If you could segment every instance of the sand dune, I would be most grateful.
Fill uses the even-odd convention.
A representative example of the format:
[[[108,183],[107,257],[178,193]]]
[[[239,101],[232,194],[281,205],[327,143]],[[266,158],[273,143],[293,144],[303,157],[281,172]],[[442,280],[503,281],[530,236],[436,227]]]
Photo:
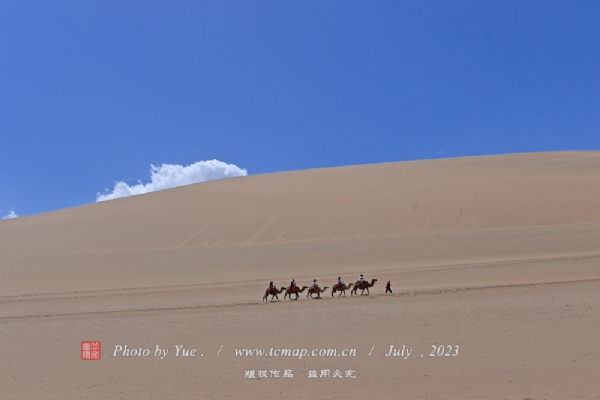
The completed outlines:
[[[600,152],[560,152],[556,153],[520,154],[390,163],[265,174],[209,182],[102,203],[94,204],[3,222],[0,229],[3,254],[18,256],[27,245],[27,255],[41,255],[138,249],[179,248],[283,243],[335,239],[373,237],[540,225],[600,222],[600,174]]]
[[[540,399],[597,398],[599,392],[597,338],[600,310],[600,151],[497,155],[366,165],[265,174],[215,181],[20,218],[0,221],[0,358],[9,362],[0,366],[0,398],[225,398],[258,398],[285,394],[289,398],[305,398],[311,388],[313,398],[348,398],[350,394],[375,398],[481,398]],[[369,296],[333,298],[327,293],[323,300],[262,304],[262,292],[271,279],[281,286],[293,279],[306,286],[315,278],[330,287],[339,274],[349,283],[361,273],[379,280]],[[235,357],[234,347],[353,347],[360,355],[350,359],[276,359]],[[115,345],[145,346],[186,344],[207,352],[205,357],[190,360],[111,357]],[[79,361],[79,342],[90,339],[103,341],[102,361]],[[383,355],[391,344],[411,345],[426,357],[397,361]],[[295,369],[294,378],[245,379],[246,369]],[[358,378],[307,378],[309,369],[356,370]],[[427,357],[431,344],[459,344],[463,352],[457,357]],[[385,296],[383,282],[392,279],[394,294]],[[377,350],[370,358],[367,354],[374,344]]]

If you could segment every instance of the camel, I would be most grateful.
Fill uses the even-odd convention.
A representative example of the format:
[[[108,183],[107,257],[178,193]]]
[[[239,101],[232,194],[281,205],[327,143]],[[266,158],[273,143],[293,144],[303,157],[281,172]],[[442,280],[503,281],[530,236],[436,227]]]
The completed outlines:
[[[282,293],[285,289],[286,290],[283,286],[281,289],[270,289],[268,288],[265,292],[263,299],[263,301],[267,301],[268,296],[270,295],[272,296],[271,301],[273,301],[274,297],[275,299],[276,297],[278,302],[279,300],[277,295]]]
[[[325,292],[329,287],[326,286],[322,289],[319,287],[316,288],[317,292],[313,291],[313,290],[311,287],[308,292],[307,297],[313,298],[312,295],[313,293],[317,293],[318,295],[317,299],[318,297],[320,300],[320,294]]]
[[[338,296],[338,297],[342,295],[346,296],[345,291],[351,289],[354,284],[355,283],[351,283],[348,285],[343,284],[339,285],[337,284],[332,287],[332,290],[331,295],[333,296],[336,291],[339,291],[340,293]]]
[[[291,286],[286,289],[286,292],[284,296],[284,301],[288,295],[291,301],[291,295],[294,294],[296,295],[296,301],[299,297],[299,293],[301,293],[305,290],[308,289],[308,286],[303,286],[301,289],[297,286],[294,287],[294,289],[293,291]]]
[[[351,292],[351,296],[353,294],[357,295],[357,290],[361,288],[361,295],[363,294],[365,289],[367,290],[367,294],[369,294],[369,287],[373,286],[377,280],[378,279],[372,279],[371,283],[368,283],[368,281],[363,281],[362,283],[358,281],[356,283],[354,287]]]

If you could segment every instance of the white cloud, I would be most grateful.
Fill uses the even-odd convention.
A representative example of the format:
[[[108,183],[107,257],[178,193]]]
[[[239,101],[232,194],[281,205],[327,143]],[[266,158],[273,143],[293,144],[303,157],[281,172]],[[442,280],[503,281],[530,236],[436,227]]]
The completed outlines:
[[[9,219],[16,218],[19,216],[12,210],[10,210],[9,214],[3,217],[2,219]]]
[[[114,188],[111,193],[107,188],[104,193],[97,193],[96,200],[97,202],[136,195],[195,183],[230,177],[247,175],[247,170],[240,168],[233,164],[229,164],[216,160],[211,160],[207,161],[201,161],[185,166],[169,164],[163,164],[158,167],[151,165],[151,182],[145,184],[139,181],[137,185],[130,186],[122,181],[115,182]]]

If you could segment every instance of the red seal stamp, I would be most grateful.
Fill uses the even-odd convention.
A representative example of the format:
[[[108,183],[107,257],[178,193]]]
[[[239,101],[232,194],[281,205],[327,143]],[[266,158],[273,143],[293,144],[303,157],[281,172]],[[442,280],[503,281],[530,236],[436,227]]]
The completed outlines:
[[[81,360],[100,360],[101,356],[101,341],[81,341]]]

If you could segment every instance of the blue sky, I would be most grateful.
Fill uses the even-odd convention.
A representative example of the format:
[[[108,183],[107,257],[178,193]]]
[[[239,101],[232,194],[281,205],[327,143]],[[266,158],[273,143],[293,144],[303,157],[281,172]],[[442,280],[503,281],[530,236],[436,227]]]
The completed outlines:
[[[0,217],[13,209],[20,216],[93,202],[97,193],[121,180],[132,184],[150,179],[150,165],[172,164],[187,165],[200,161],[216,159],[256,173],[364,163],[513,152],[600,148],[600,1],[335,1],[331,0],[273,1],[52,1],[0,0]]]

